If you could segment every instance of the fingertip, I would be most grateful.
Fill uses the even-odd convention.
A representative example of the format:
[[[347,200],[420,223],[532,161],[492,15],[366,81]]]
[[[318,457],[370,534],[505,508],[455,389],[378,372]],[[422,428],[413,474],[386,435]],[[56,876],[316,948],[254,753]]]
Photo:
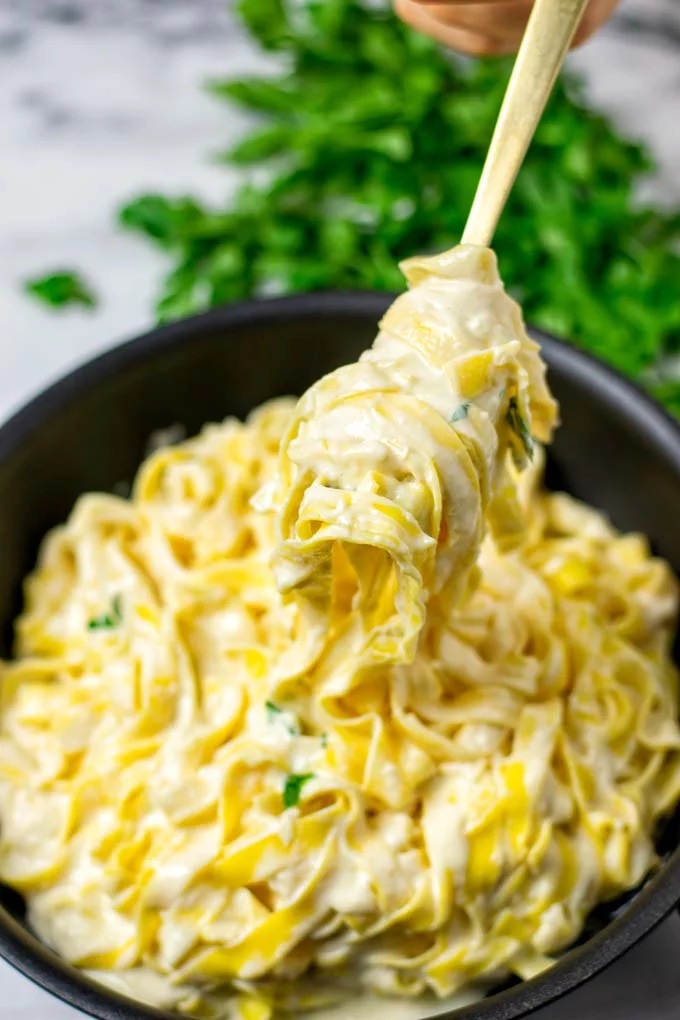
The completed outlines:
[[[515,52],[516,46],[510,41],[493,37],[467,29],[448,24],[426,9],[428,5],[441,8],[441,0],[394,0],[395,11],[406,24],[447,47],[470,56],[500,56]]]

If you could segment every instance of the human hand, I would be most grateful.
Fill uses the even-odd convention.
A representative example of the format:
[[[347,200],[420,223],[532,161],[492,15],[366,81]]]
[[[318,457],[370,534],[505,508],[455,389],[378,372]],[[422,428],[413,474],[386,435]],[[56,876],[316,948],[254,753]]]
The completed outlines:
[[[435,0],[394,0],[396,12],[406,23],[456,50],[474,55],[502,54],[515,52],[519,46],[532,5],[532,0]],[[591,0],[572,45],[579,45],[592,35],[609,17],[620,0]]]

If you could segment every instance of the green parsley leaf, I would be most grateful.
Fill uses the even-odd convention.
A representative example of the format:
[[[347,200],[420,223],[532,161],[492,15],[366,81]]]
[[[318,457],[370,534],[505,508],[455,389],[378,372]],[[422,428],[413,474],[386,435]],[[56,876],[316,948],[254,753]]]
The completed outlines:
[[[467,401],[461,404],[452,414],[450,420],[451,424],[458,422],[467,418],[471,403]]]
[[[87,626],[89,630],[104,629],[112,629],[118,626],[122,623],[122,601],[121,596],[117,594],[112,599],[111,608],[110,612],[102,614],[89,620]]]
[[[279,716],[283,714],[282,710],[271,701],[266,701],[265,705],[267,713],[268,722],[271,723],[275,721]]]
[[[283,793],[283,804],[285,809],[297,806],[303,786],[310,780],[314,778],[314,774],[296,774],[294,773],[287,776],[284,786]]]
[[[26,292],[43,303],[53,308],[63,308],[77,305],[90,309],[96,308],[97,299],[94,293],[86,282],[77,272],[64,270],[51,273],[42,277],[32,279],[25,281],[24,286]]]
[[[267,128],[244,139],[238,143],[226,154],[225,161],[238,166],[247,166],[264,162],[287,151],[290,140],[290,130],[285,127],[274,126]]]
[[[284,723],[289,733],[293,736],[300,736],[300,730],[296,720],[293,714],[279,707],[271,701],[267,701],[265,704],[267,715],[268,723],[272,724],[278,720]]]
[[[172,249],[181,244],[189,232],[198,228],[202,221],[204,215],[200,204],[190,197],[168,198],[158,194],[143,194],[119,209],[118,219],[121,225],[142,234],[162,247]]]
[[[236,9],[239,16],[244,25],[266,50],[278,50],[283,48],[288,40],[288,25],[285,11],[286,3],[282,0],[237,0]]]

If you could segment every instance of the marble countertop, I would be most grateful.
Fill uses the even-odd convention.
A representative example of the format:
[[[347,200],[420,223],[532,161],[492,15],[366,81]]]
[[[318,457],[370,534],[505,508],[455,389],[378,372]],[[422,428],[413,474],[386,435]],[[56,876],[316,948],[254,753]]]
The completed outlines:
[[[164,260],[140,241],[116,231],[112,213],[117,204],[141,190],[195,191],[209,198],[220,199],[235,182],[228,172],[211,164],[206,156],[242,130],[246,121],[212,101],[199,87],[205,77],[257,70],[266,66],[238,32],[224,0],[0,0],[0,420],[68,368],[150,325],[150,307]],[[680,0],[624,0],[618,16],[598,37],[569,59],[585,78],[591,98],[633,136],[647,140],[661,168],[644,189],[666,203],[680,205]],[[680,916],[674,916],[636,950],[587,987],[537,1015],[537,1020],[643,1020],[670,1020],[680,1015]],[[19,289],[22,279],[57,266],[85,267],[103,299],[96,313],[72,311],[53,316],[25,298]],[[64,1020],[78,1016],[0,962],[0,1020]]]

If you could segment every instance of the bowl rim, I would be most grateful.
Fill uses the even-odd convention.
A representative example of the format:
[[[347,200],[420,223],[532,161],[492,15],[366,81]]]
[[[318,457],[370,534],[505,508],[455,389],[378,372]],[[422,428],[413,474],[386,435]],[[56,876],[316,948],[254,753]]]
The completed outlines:
[[[229,343],[228,330],[253,323],[277,325],[288,320],[323,316],[380,318],[394,295],[372,291],[329,291],[244,301],[220,307],[155,328],[112,347],[75,367],[38,393],[0,425],[0,463],[17,452],[28,439],[80,395],[114,376],[183,344],[223,333]],[[621,913],[587,941],[567,951],[544,973],[473,1003],[438,1015],[442,1020],[516,1020],[578,988],[622,956],[672,912],[680,900],[680,848],[676,849]],[[94,982],[40,943],[26,928],[0,906],[0,956],[31,981],[73,1007],[100,1020],[177,1020],[177,1013],[145,1005]],[[680,475],[680,424],[637,385],[591,355],[538,329],[529,332],[547,348],[551,364],[579,379],[579,384],[599,401],[613,408],[626,404],[633,428],[647,431],[669,463],[670,470]]]

